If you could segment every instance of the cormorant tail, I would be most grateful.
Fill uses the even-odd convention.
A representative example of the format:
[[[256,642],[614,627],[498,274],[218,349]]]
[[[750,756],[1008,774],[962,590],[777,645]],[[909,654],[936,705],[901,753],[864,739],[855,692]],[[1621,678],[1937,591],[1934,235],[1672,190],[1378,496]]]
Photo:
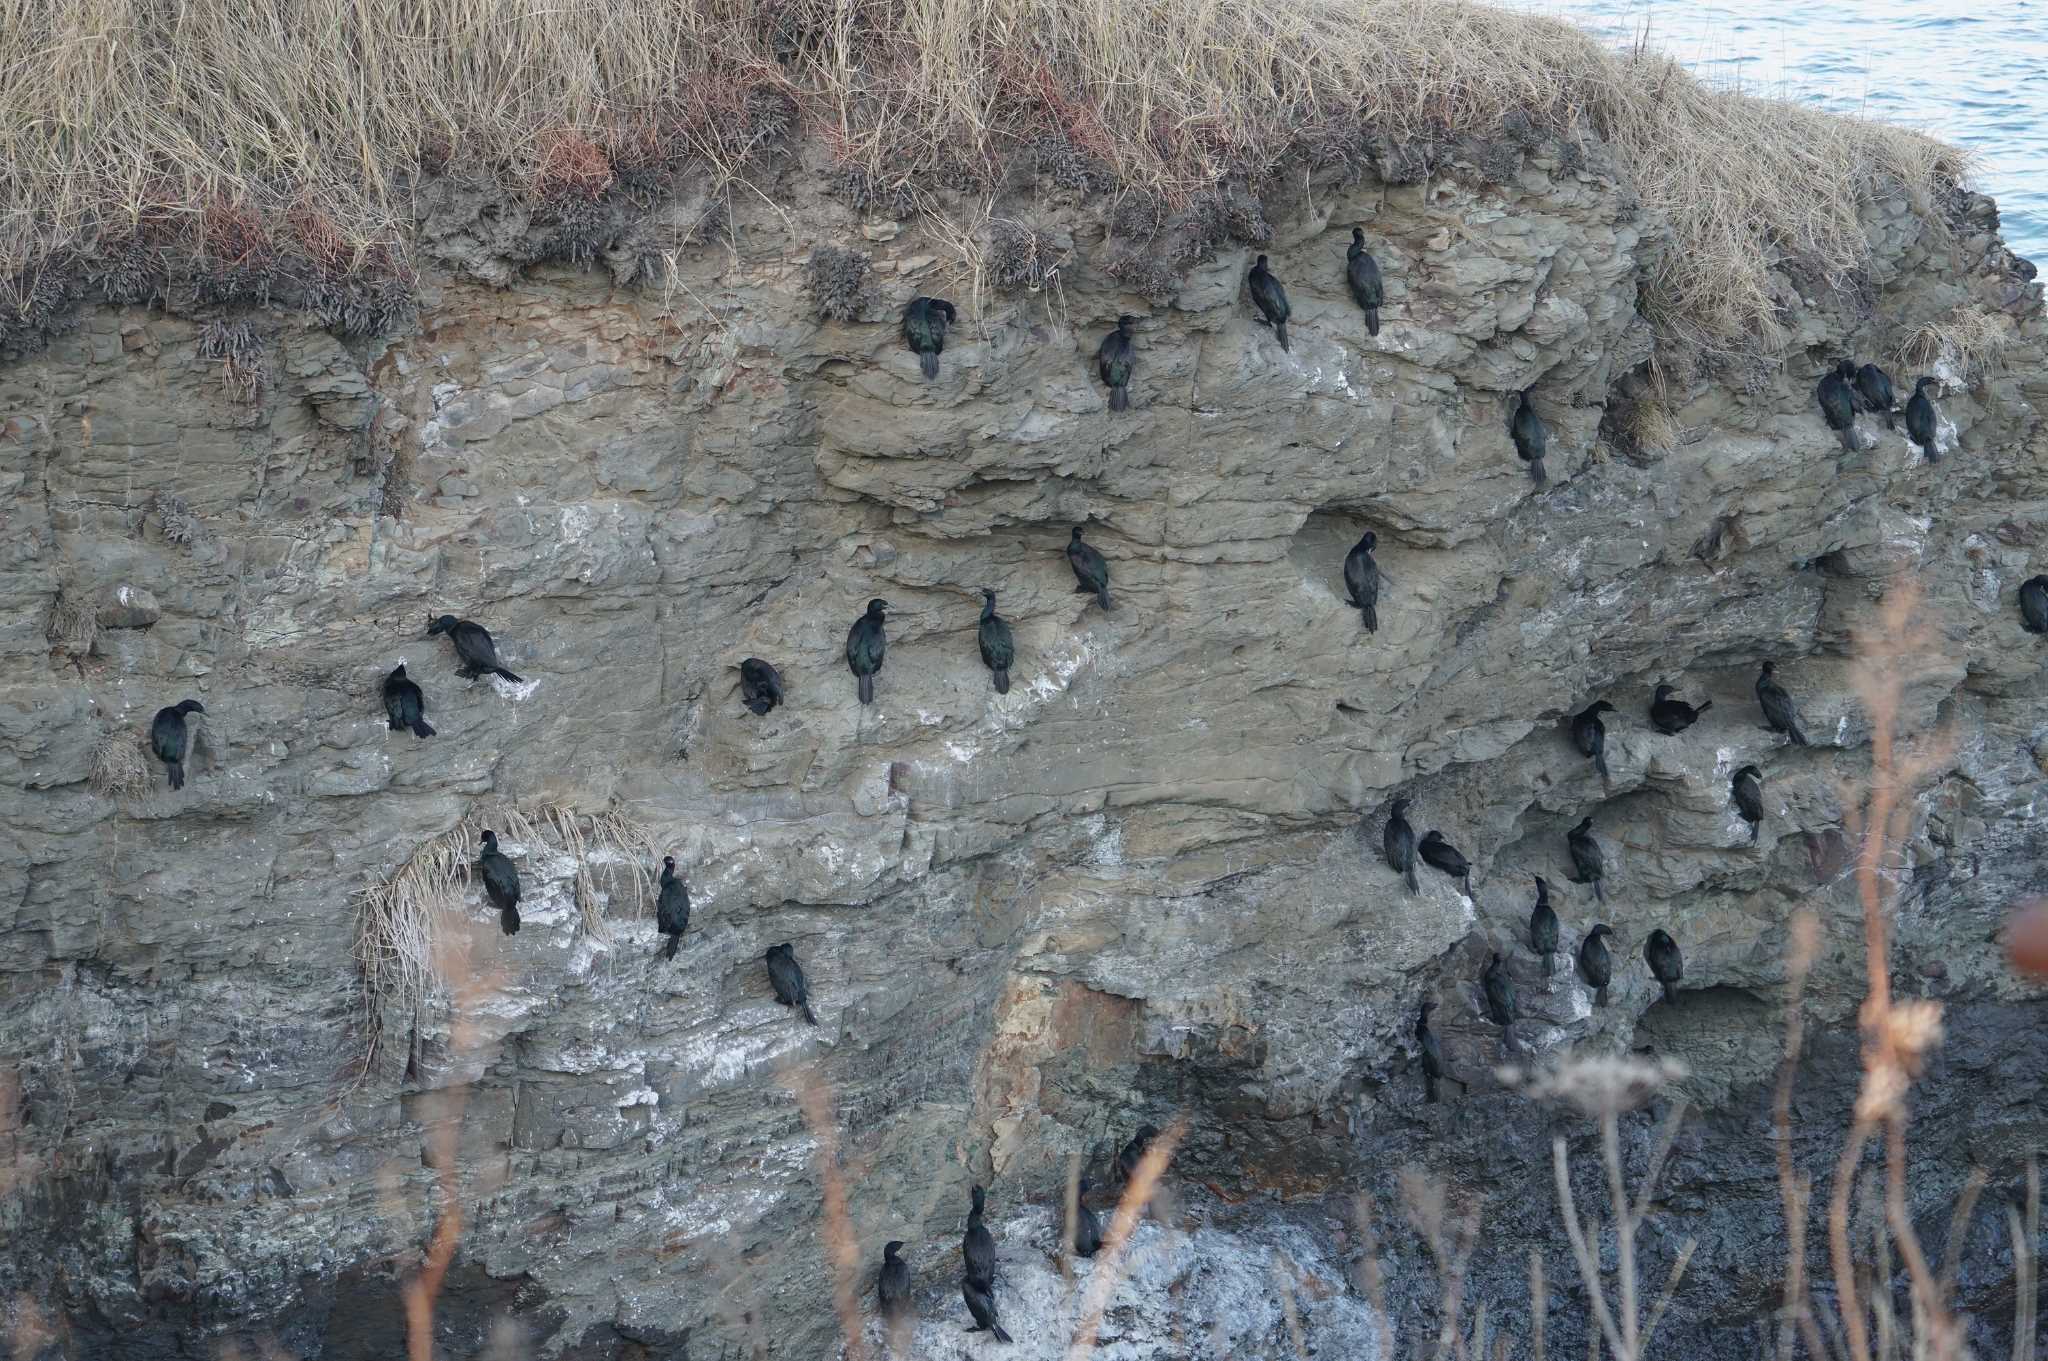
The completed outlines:
[[[809,1006],[807,1000],[801,1004],[802,1014],[805,1020],[809,1025],[816,1026],[819,1024],[812,1010]]]
[[[1808,739],[1795,721],[1790,726],[1789,737],[1793,744],[1803,746],[1809,745]]]
[[[1547,479],[1542,459],[1538,458],[1530,461],[1530,470],[1533,481],[1539,487],[1546,485]]]
[[[1888,407],[1884,412],[1887,431],[1894,431],[1896,428],[1893,409]]]
[[[1837,430],[1839,440],[1845,452],[1854,453],[1859,451],[1854,434],[1854,428],[1853,423],[1848,427]]]
[[[1109,410],[1120,412],[1128,409],[1128,392],[1125,386],[1120,385],[1112,388],[1109,403]]]
[[[1105,613],[1113,611],[1108,588],[1106,583],[1097,589],[1097,599],[1102,609]]]
[[[1603,780],[1610,779],[1610,773],[1605,761],[1604,750],[1594,755],[1593,762],[1597,771]]]
[[[184,770],[181,762],[168,763],[168,777],[170,789],[174,791],[182,789],[184,785]]]
[[[388,729],[394,731],[400,730],[406,726],[403,720],[395,716],[391,716],[388,722]]]
[[[1010,687],[1008,669],[1000,668],[993,671],[995,690],[1000,694],[1008,694]]]
[[[990,1330],[998,1342],[1008,1344],[1012,1342],[1011,1338],[999,1323],[991,1322]]]
[[[1468,871],[1465,875],[1461,877],[1461,884],[1464,895],[1469,899],[1473,898]]]
[[[681,937],[678,933],[667,937],[667,941],[663,956],[664,960],[673,960],[677,954]]]
[[[506,668],[500,666],[490,668],[492,673],[505,679],[514,684],[523,684],[523,678]]]
[[[940,362],[938,354],[931,352],[922,352],[920,356],[920,364],[924,377],[928,379],[934,379],[938,377],[940,368]]]
[[[1291,350],[1287,334],[1285,319],[1274,323],[1274,327],[1277,339],[1284,351]]]
[[[1608,989],[1605,985],[1596,990],[1595,997],[1595,1005],[1603,1007],[1608,1006]]]
[[[858,677],[859,702],[864,705],[871,705],[874,700],[873,676],[863,675]]]
[[[1419,884],[1412,860],[1406,871],[1406,880],[1408,891],[1412,894],[1419,893]]]
[[[1425,1074],[1426,1091],[1425,1100],[1432,1103],[1438,1102],[1440,1099],[1438,1078],[1432,1075]]]
[[[1595,879],[1593,883],[1598,901],[1604,904],[1604,891],[1601,879]]]
[[[1751,834],[1750,841],[1754,846],[1758,841],[1760,830],[1760,821],[1751,824]]]
[[[516,906],[509,906],[501,910],[501,927],[502,933],[509,936],[515,934],[520,930],[521,922],[520,915]]]
[[[417,738],[425,738],[434,736],[436,730],[427,723],[423,718],[414,719],[410,727]]]
[[[1380,328],[1379,309],[1375,307],[1367,308],[1365,312],[1369,335],[1375,337],[1379,334]]]
[[[1377,629],[1377,621],[1376,606],[1372,605],[1361,606],[1362,623],[1366,631],[1376,633]]]
[[[1665,981],[1661,983],[1665,1002],[1675,1005],[1678,992],[1676,986],[1671,982]]]
[[[1713,707],[1712,700],[1706,700],[1694,709],[1695,716],[1702,714]]]

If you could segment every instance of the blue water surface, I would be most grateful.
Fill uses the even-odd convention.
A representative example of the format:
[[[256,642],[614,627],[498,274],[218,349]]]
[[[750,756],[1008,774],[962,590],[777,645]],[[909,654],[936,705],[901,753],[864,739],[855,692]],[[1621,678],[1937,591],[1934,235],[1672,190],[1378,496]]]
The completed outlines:
[[[1502,0],[1511,7],[1568,19],[1623,47],[1644,38],[1714,84],[1919,128],[1966,149],[1976,157],[1973,185],[1997,199],[2007,245],[2023,256],[2048,264],[2048,0],[1976,0],[1968,5],[1931,0],[1729,0],[1690,4],[1637,0]]]

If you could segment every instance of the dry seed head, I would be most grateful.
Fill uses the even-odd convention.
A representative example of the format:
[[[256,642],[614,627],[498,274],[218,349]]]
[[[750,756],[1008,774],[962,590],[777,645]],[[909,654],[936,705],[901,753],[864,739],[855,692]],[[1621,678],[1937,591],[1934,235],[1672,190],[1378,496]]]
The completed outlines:
[[[1589,1117],[1597,1118],[1639,1108],[1667,1085],[1684,1078],[1690,1072],[1684,1064],[1672,1059],[1642,1060],[1630,1056],[1602,1056],[1570,1057],[1547,1071],[1529,1071],[1505,1067],[1497,1072],[1503,1084],[1518,1087],[1530,1098],[1565,1102],[1576,1107]]]

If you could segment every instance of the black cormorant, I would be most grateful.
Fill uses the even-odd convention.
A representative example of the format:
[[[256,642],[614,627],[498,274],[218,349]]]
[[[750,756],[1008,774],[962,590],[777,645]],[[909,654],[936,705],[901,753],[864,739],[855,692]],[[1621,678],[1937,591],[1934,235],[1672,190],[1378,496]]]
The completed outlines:
[[[1429,1016],[1437,1004],[1430,999],[1423,999],[1414,1030],[1425,1078],[1425,1101],[1434,1103],[1440,1100],[1440,1081],[1446,1074],[1439,1040],[1429,1024]]]
[[[521,924],[518,906],[522,896],[522,888],[518,872],[512,861],[500,851],[495,832],[487,829],[480,832],[482,847],[479,859],[479,869],[487,896],[500,912],[502,933],[506,935],[517,934]]]
[[[881,1314],[888,1324],[899,1327],[911,1308],[911,1289],[909,1268],[899,1255],[904,1244],[900,1240],[885,1243],[883,1261],[877,1276],[877,1296]]]
[[[1135,362],[1135,348],[1132,329],[1138,319],[1133,316],[1125,315],[1119,317],[1116,329],[1106,336],[1099,347],[1097,356],[1098,372],[1103,382],[1110,388],[1109,407],[1110,411],[1124,411],[1129,407],[1128,388]]]
[[[1858,403],[1864,411],[1883,416],[1887,429],[1895,429],[1894,414],[1896,403],[1892,382],[1889,375],[1876,365],[1865,363],[1857,372],[1854,386]]]
[[[1376,546],[1376,533],[1367,530],[1347,556],[1344,565],[1344,576],[1350,603],[1360,610],[1364,629],[1369,632],[1377,632],[1376,608],[1380,582],[1379,572],[1373,553]]]
[[[995,1265],[995,1244],[984,1223],[985,1189],[977,1184],[971,1190],[971,1207],[962,1241],[962,1249],[966,1273],[969,1278],[993,1285]]]
[[[1510,422],[1510,431],[1519,457],[1529,464],[1530,474],[1538,487],[1545,485],[1546,477],[1543,462],[1547,449],[1547,428],[1530,400],[1529,390],[1524,390],[1519,396],[1517,405]]]
[[[1664,999],[1668,1003],[1675,1003],[1677,996],[1677,983],[1683,978],[1683,965],[1678,945],[1668,933],[1660,928],[1651,931],[1645,942],[1644,955],[1652,973],[1662,986]]]
[[[1731,784],[1732,797],[1740,815],[1750,826],[1750,840],[1753,845],[1758,839],[1761,821],[1764,815],[1760,768],[1752,764],[1743,766],[1734,773]]]
[[[922,373],[928,379],[937,378],[940,370],[939,357],[943,350],[947,328],[956,319],[956,309],[950,301],[918,295],[906,305],[902,320],[902,331],[907,346],[919,356]]]
[[[1580,754],[1591,759],[1603,781],[1610,776],[1604,755],[1605,729],[1600,717],[1601,713],[1614,711],[1614,705],[1600,699],[1572,717],[1571,724],[1571,737]]]
[[[995,690],[1000,694],[1008,693],[1010,686],[1009,670],[1015,659],[1013,634],[1009,624],[995,614],[995,591],[983,588],[984,606],[978,623],[978,642],[981,659],[991,671]]]
[[[1397,873],[1404,877],[1410,893],[1419,892],[1419,886],[1415,872],[1416,838],[1412,827],[1404,816],[1412,801],[1404,796],[1393,800],[1383,834],[1383,847],[1387,864]]]
[[[741,697],[746,708],[757,716],[765,716],[783,701],[782,679],[774,666],[763,659],[750,657],[741,661]]]
[[[1677,687],[1660,683],[1655,689],[1653,701],[1649,713],[1652,724],[1659,732],[1668,735],[1675,735],[1687,729],[1705,712],[1712,707],[1711,699],[1695,707],[1672,697]]]
[[[1843,359],[1820,380],[1816,389],[1816,398],[1825,422],[1837,435],[1844,450],[1851,453],[1857,452],[1859,446],[1855,428],[1855,391],[1853,385],[1857,370],[1851,360]]]
[[[1127,1187],[1135,1176],[1139,1165],[1150,1144],[1159,1134],[1158,1128],[1146,1123],[1138,1128],[1133,1137],[1122,1146],[1115,1160],[1114,1173],[1117,1184]]]
[[[1107,562],[1097,550],[1083,541],[1083,526],[1076,525],[1072,529],[1070,540],[1066,548],[1066,555],[1077,582],[1076,593],[1086,592],[1095,594],[1102,609],[1108,613],[1112,608],[1108,589],[1110,574]]]
[[[2030,632],[2038,634],[2048,633],[2048,575],[2037,575],[2024,582],[2019,589],[2018,595],[2023,627]]]
[[[658,931],[667,937],[663,958],[673,960],[689,923],[690,899],[686,882],[676,875],[674,857],[665,855],[659,881],[660,886],[656,905]]]
[[[859,702],[865,706],[874,702],[873,678],[882,668],[886,651],[885,612],[888,607],[885,601],[878,598],[869,601],[864,614],[850,627],[845,650],[847,664],[857,679]]]
[[[1920,447],[1929,462],[1938,462],[1936,409],[1926,394],[1927,387],[1938,385],[1935,378],[1924,376],[1916,381],[1914,390],[1906,405],[1905,411],[1907,432],[1911,441]]]
[[[809,1004],[806,981],[801,967],[795,958],[792,944],[782,943],[768,948],[765,955],[768,975],[776,1000],[785,1007],[799,1008],[805,1021],[813,1027],[819,1024]]]
[[[1278,279],[1268,270],[1268,257],[1260,253],[1247,278],[1250,294],[1265,322],[1273,327],[1279,344],[1285,351],[1290,348],[1286,328],[1286,324],[1290,316],[1290,308],[1284,289]]]
[[[1440,831],[1431,830],[1422,839],[1418,846],[1420,857],[1428,864],[1461,883],[1465,895],[1470,898],[1472,894],[1469,878],[1470,865],[1466,857],[1444,838]]]
[[[1553,957],[1559,943],[1559,920],[1551,904],[1547,882],[1542,876],[1534,876],[1537,895],[1529,920],[1529,936],[1532,950],[1544,959],[1547,974],[1551,969]]]
[[[991,1285],[975,1278],[970,1273],[962,1276],[962,1293],[968,1309],[976,1324],[966,1332],[990,1331],[1000,1343],[1010,1343],[1012,1339],[999,1323]]]
[[[401,663],[383,680],[382,693],[390,730],[410,729],[418,739],[435,735],[435,729],[424,720],[425,705],[423,693],[419,686],[408,677],[405,663]]]
[[[1074,1215],[1066,1236],[1071,1242],[1074,1254],[1085,1257],[1093,1257],[1099,1250],[1101,1243],[1100,1221],[1085,1200],[1094,1183],[1084,1177],[1077,1182],[1074,1199]]]
[[[1488,965],[1482,976],[1482,989],[1486,1010],[1490,1019],[1504,1028],[1512,1025],[1517,1016],[1517,1000],[1513,984],[1504,967],[1501,956],[1496,952],[1491,957]]]
[[[491,635],[482,625],[445,614],[431,620],[426,635],[449,634],[461,665],[458,674],[473,680],[487,671],[516,684],[523,683],[522,678],[500,664]]]
[[[1786,734],[1794,745],[1808,746],[1808,739],[1801,729],[1796,708],[1790,695],[1774,678],[1775,663],[1766,659],[1762,664],[1756,687],[1756,694],[1768,727],[1772,730]]]
[[[1369,334],[1376,337],[1380,330],[1379,311],[1384,302],[1384,289],[1379,269],[1374,258],[1365,248],[1363,229],[1354,226],[1351,242],[1347,250],[1347,281],[1354,300],[1364,311]]]
[[[182,789],[184,782],[183,763],[189,747],[186,714],[206,712],[198,700],[187,699],[174,706],[161,709],[154,716],[150,732],[153,754],[167,766],[169,788],[174,791]]]
[[[1603,937],[1613,934],[1611,926],[1601,923],[1595,925],[1582,941],[1576,957],[1581,978],[1595,990],[1594,1005],[1604,1006],[1608,1003],[1607,991],[1611,978],[1611,955]]]
[[[1592,884],[1596,892],[1596,899],[1604,903],[1604,890],[1602,886],[1604,875],[1604,856],[1598,843],[1591,833],[1592,819],[1589,815],[1568,832],[1568,848],[1574,871],[1574,882]]]

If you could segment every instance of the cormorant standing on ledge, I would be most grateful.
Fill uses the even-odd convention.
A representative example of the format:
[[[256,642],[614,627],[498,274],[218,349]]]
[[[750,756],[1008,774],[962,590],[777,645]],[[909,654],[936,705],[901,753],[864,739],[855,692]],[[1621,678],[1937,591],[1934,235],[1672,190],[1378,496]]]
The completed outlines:
[[[1425,1080],[1425,1100],[1432,1103],[1440,1101],[1440,1080],[1446,1075],[1439,1041],[1429,1024],[1429,1015],[1435,1008],[1436,1002],[1425,998],[1421,1004],[1414,1031],[1420,1054]]]
[[[521,923],[518,905],[522,896],[522,887],[516,867],[499,849],[496,834],[487,828],[481,832],[482,847],[479,859],[479,868],[487,896],[500,912],[502,933],[509,936],[519,931]]]
[[[402,662],[384,679],[382,693],[390,730],[410,729],[420,739],[435,735],[435,730],[424,719],[425,705],[422,689],[408,677],[406,665]]]
[[[689,922],[690,900],[686,882],[676,875],[674,857],[665,855],[659,882],[660,886],[657,902],[657,930],[667,937],[663,958],[673,961]]]
[[[1377,632],[1376,606],[1380,583],[1378,567],[1373,556],[1376,545],[1376,533],[1367,530],[1347,556],[1344,566],[1344,576],[1350,604],[1360,609],[1363,626],[1367,632]]]
[[[475,679],[484,673],[495,674],[515,684],[523,683],[522,678],[500,664],[491,635],[482,625],[446,614],[430,620],[426,636],[448,633],[461,665],[458,673],[468,679]]]
[[[1534,876],[1537,896],[1529,921],[1529,936],[1532,950],[1544,959],[1547,974],[1551,969],[1553,957],[1559,942],[1559,920],[1550,902],[1548,883],[1542,876]]]
[[[803,972],[793,953],[793,946],[788,942],[768,947],[765,956],[768,974],[776,1000],[785,1007],[798,1008],[807,1024],[815,1026],[819,1023],[808,1003],[807,985]]]
[[[1369,335],[1376,337],[1380,330],[1379,310],[1384,303],[1384,289],[1379,269],[1373,256],[1366,250],[1362,228],[1354,227],[1351,242],[1347,250],[1347,281],[1354,300],[1364,311]]]
[[[1291,312],[1284,288],[1276,277],[1268,270],[1268,257],[1260,253],[1247,278],[1250,294],[1265,322],[1273,327],[1278,341],[1284,351],[1290,349],[1286,328]]]
[[[903,336],[908,347],[919,356],[922,374],[928,379],[936,379],[940,370],[939,357],[943,350],[947,328],[956,319],[956,309],[950,301],[918,295],[904,309],[902,321]]]
[[[1600,717],[1601,713],[1614,711],[1614,705],[1601,699],[1572,717],[1571,733],[1574,743],[1581,755],[1590,758],[1603,780],[1610,778],[1604,755],[1605,729]]]
[[[1887,429],[1895,429],[1894,413],[1896,401],[1892,381],[1886,372],[1874,364],[1865,363],[1857,370],[1854,387],[1858,403],[1866,412],[1882,415]]]
[[[1936,409],[1926,394],[1926,388],[1938,384],[1935,378],[1923,376],[1917,380],[1912,397],[1908,401],[1905,409],[1907,432],[1911,441],[1920,447],[1929,462],[1938,462]]]
[[[1410,893],[1420,892],[1415,871],[1416,845],[1415,832],[1404,816],[1412,801],[1404,796],[1393,801],[1383,834],[1383,844],[1386,861],[1393,870],[1404,877]]]
[[[1752,764],[1743,766],[1734,773],[1731,785],[1732,797],[1740,815],[1750,826],[1750,842],[1757,843],[1763,812],[1760,768]]]
[[[1676,693],[1676,687],[1660,683],[1655,689],[1653,701],[1649,713],[1652,724],[1659,732],[1668,735],[1675,735],[1687,729],[1705,712],[1713,706],[1710,699],[1696,707],[1670,697]]]
[[[1660,928],[1652,931],[1645,942],[1644,954],[1653,975],[1662,986],[1664,999],[1667,1003],[1675,1003],[1678,992],[1676,984],[1683,978],[1682,961],[1678,945],[1670,935]]]
[[[1128,410],[1128,388],[1135,362],[1135,348],[1132,329],[1138,318],[1128,315],[1119,316],[1116,328],[1100,344],[1097,357],[1098,371],[1103,382],[1110,388],[1109,409],[1115,413]]]
[[[1592,819],[1590,815],[1568,832],[1568,849],[1574,869],[1575,882],[1592,884],[1596,892],[1596,899],[1604,903],[1604,892],[1601,882],[1604,876],[1604,856],[1598,843],[1591,834]]]
[[[1761,670],[1755,687],[1758,700],[1768,727],[1772,730],[1786,734],[1794,745],[1808,746],[1808,739],[1801,729],[1796,708],[1790,695],[1774,678],[1775,663],[1766,659],[1761,665]]]
[[[1595,990],[1594,1005],[1603,1006],[1608,1004],[1607,991],[1611,978],[1611,954],[1602,937],[1613,934],[1611,926],[1602,923],[1595,925],[1582,942],[1578,952],[1577,961],[1582,979]]]
[[[1077,525],[1072,528],[1070,540],[1066,548],[1066,555],[1077,582],[1076,593],[1090,592],[1096,595],[1098,602],[1105,613],[1110,612],[1112,607],[1108,589],[1110,574],[1107,562],[1097,550],[1083,541],[1083,526]]]
[[[850,669],[857,679],[859,703],[867,706],[874,702],[874,677],[883,667],[887,643],[885,630],[887,602],[878,598],[869,600],[863,616],[855,621],[849,631],[845,652],[846,659]]]
[[[904,1244],[899,1240],[885,1243],[883,1261],[877,1277],[877,1299],[884,1319],[892,1328],[901,1325],[911,1305],[911,1293],[909,1268],[899,1255]]]
[[[740,663],[741,681],[741,697],[746,708],[757,716],[765,716],[783,701],[782,679],[774,666],[763,659],[749,656]]]
[[[1010,687],[1009,670],[1014,661],[1015,651],[1012,631],[1008,623],[995,614],[996,593],[991,589],[983,588],[984,605],[978,625],[978,645],[981,658],[992,674],[995,691],[1007,695]]]
[[[1835,368],[1822,377],[1816,388],[1816,398],[1825,422],[1836,434],[1844,450],[1850,453],[1858,452],[1859,445],[1855,429],[1855,395],[1853,385],[1857,370],[1851,360],[1843,359],[1838,362]]]
[[[1115,1178],[1118,1185],[1127,1187],[1136,1175],[1137,1169],[1152,1140],[1158,1137],[1158,1128],[1146,1123],[1138,1129],[1131,1140],[1125,1143],[1118,1153],[1114,1168]]]
[[[1092,1258],[1099,1250],[1101,1243],[1101,1233],[1099,1221],[1095,1213],[1086,1203],[1086,1197],[1094,1184],[1084,1176],[1077,1183],[1074,1201],[1074,1213],[1069,1235],[1075,1255]]]
[[[971,1208],[963,1238],[962,1249],[967,1278],[993,1286],[995,1265],[995,1247],[992,1237],[984,1223],[985,1189],[978,1184],[971,1188]]]
[[[2038,634],[2048,633],[2048,575],[2037,575],[2025,581],[2019,589],[2019,603],[2023,626],[2027,631]]]
[[[1490,1019],[1505,1029],[1517,1019],[1517,1001],[1512,981],[1507,974],[1500,955],[1496,952],[1492,956],[1482,978],[1482,989],[1487,1012]]]
[[[181,790],[185,783],[183,764],[189,745],[186,714],[205,712],[203,705],[195,699],[187,699],[174,706],[161,709],[154,716],[150,732],[152,751],[166,766],[169,786],[172,791]]]
[[[1510,423],[1510,431],[1519,457],[1527,463],[1533,480],[1538,487],[1545,486],[1546,478],[1543,462],[1547,449],[1547,429],[1530,400],[1529,390],[1524,390],[1520,395]]]
[[[1423,838],[1418,847],[1421,858],[1428,864],[1460,882],[1467,898],[1472,896],[1469,879],[1470,863],[1438,830],[1431,830]]]

